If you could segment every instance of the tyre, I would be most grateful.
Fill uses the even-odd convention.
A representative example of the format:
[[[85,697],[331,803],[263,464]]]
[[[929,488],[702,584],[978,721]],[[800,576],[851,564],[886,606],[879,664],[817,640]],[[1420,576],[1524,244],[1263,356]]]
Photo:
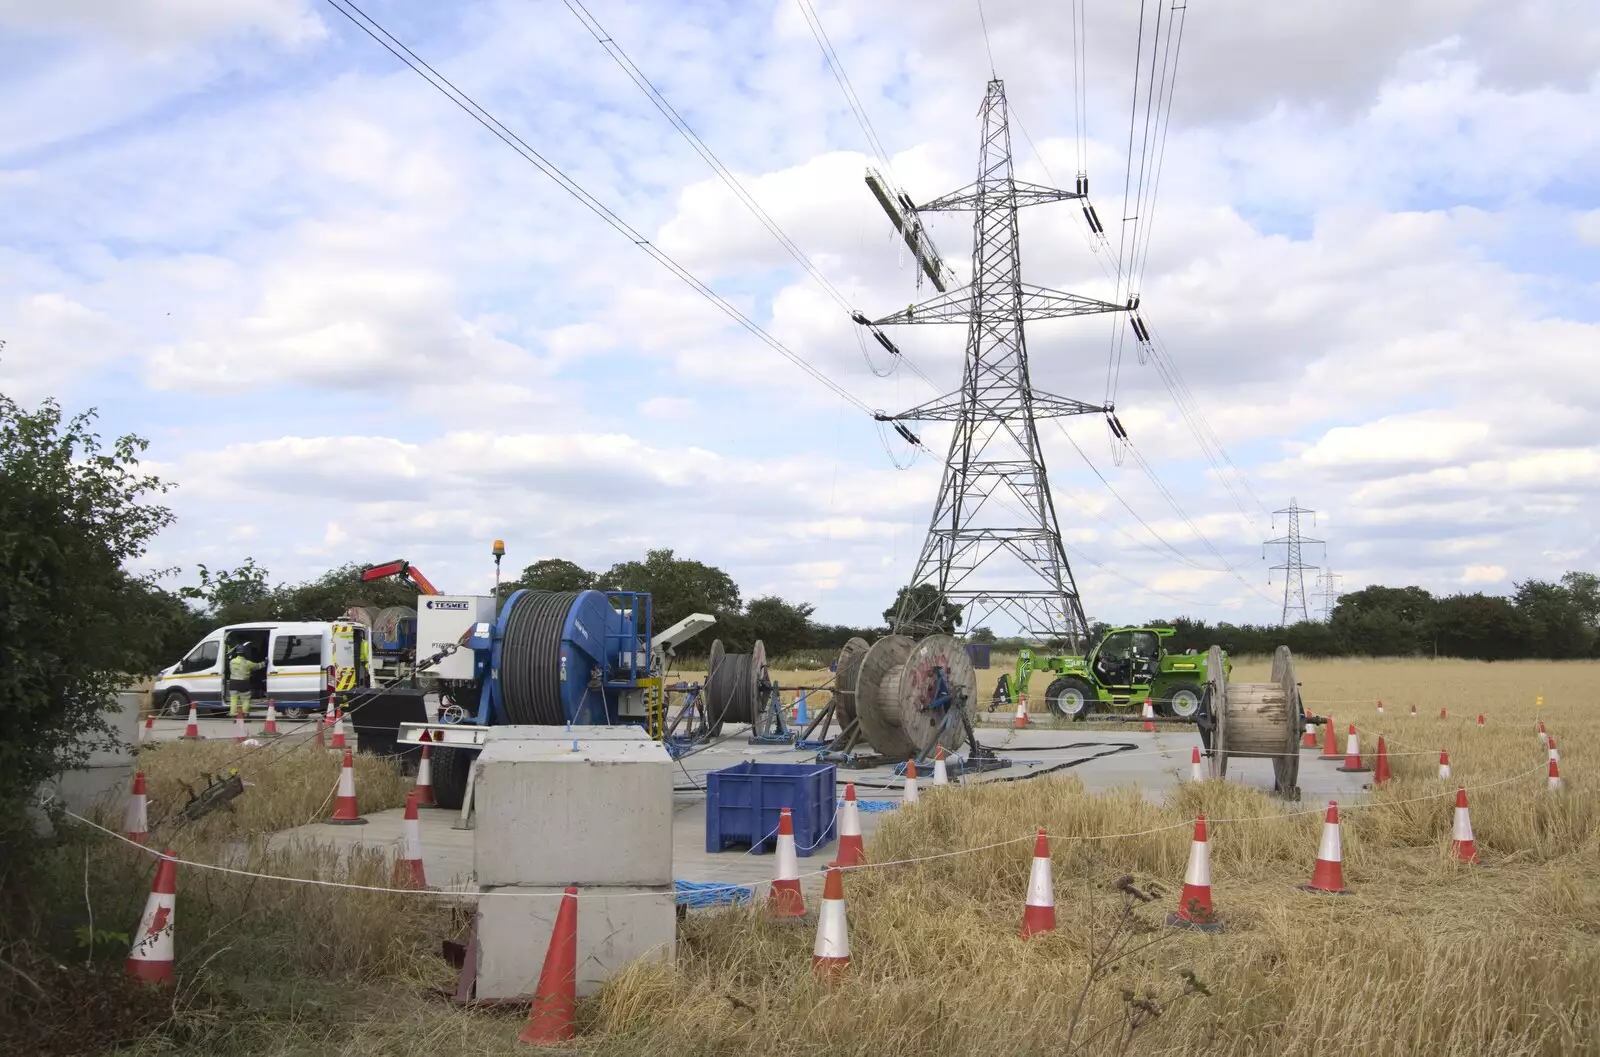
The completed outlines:
[[[1197,684],[1177,684],[1169,687],[1161,702],[1161,711],[1163,715],[1184,720],[1193,719],[1200,710],[1202,690]]]
[[[464,800],[470,769],[478,754],[476,750],[467,750],[435,745],[430,754],[430,768],[435,800],[439,807],[452,810],[459,810]]]
[[[1097,697],[1091,685],[1080,677],[1066,676],[1055,679],[1046,690],[1045,699],[1051,713],[1060,717],[1072,719],[1083,719],[1088,715]]]
[[[189,709],[190,699],[186,691],[181,688],[172,688],[163,695],[157,708],[157,713],[164,716],[185,718]]]

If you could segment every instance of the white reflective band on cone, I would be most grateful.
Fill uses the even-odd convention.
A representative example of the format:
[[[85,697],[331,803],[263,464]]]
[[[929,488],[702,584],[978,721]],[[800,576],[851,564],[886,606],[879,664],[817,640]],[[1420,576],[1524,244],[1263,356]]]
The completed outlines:
[[[1051,861],[1049,858],[1035,856],[1032,861],[1025,903],[1030,906],[1053,907],[1055,903],[1053,891]]]
[[[1192,841],[1191,850],[1185,877],[1185,885],[1210,887],[1209,843],[1200,841]]]
[[[1325,823],[1317,858],[1326,861],[1342,861],[1342,847],[1340,826],[1336,823]]]
[[[845,905],[842,900],[826,900],[822,902],[819,914],[819,927],[814,946],[814,958],[845,959],[850,957],[850,952],[846,922]]]

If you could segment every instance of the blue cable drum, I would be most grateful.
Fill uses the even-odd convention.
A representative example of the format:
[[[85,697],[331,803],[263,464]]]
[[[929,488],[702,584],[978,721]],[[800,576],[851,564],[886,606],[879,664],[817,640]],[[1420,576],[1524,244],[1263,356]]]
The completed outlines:
[[[497,675],[506,719],[512,724],[559,725],[570,723],[605,725],[617,722],[619,688],[606,686],[606,673],[616,666],[622,649],[638,649],[633,617],[619,612],[602,591],[554,592],[519,590],[508,599],[499,616],[499,651]]]

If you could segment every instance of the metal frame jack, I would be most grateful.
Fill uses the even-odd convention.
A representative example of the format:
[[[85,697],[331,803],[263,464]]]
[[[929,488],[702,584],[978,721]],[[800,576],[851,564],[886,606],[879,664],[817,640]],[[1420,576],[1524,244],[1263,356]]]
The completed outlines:
[[[759,689],[766,697],[766,704],[754,719],[748,741],[752,745],[790,745],[795,738],[784,718],[779,684],[763,681]]]

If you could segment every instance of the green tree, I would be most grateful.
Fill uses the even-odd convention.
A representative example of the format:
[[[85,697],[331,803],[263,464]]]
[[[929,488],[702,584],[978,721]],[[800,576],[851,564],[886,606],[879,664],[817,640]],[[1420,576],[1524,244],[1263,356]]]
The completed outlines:
[[[168,488],[160,479],[140,472],[139,457],[147,442],[127,435],[104,447],[92,429],[93,411],[65,420],[58,404],[48,400],[32,413],[0,395],[0,826],[17,826],[34,789],[52,774],[82,761],[92,746],[112,744],[116,738],[103,716],[130,675],[148,673],[151,657],[159,651],[159,629],[140,619],[152,604],[153,580],[128,574],[124,566],[143,555],[151,539],[174,518],[169,509],[149,500]]]
[[[1529,621],[1529,652],[1534,656],[1557,659],[1587,656],[1593,644],[1594,632],[1586,625],[1583,612],[1570,591],[1564,585],[1537,580],[1528,580],[1515,584],[1514,598],[1517,610]]]
[[[243,563],[232,569],[211,569],[202,564],[197,566],[199,585],[180,589],[180,595],[203,603],[207,615],[213,624],[231,624],[275,619],[278,615],[280,600],[268,582],[268,571],[248,556]]]
[[[996,640],[995,634],[991,628],[985,626],[973,629],[969,634],[968,638],[970,642],[977,644],[993,644]]]
[[[676,558],[672,549],[648,550],[645,560],[614,564],[600,579],[596,586],[602,589],[648,592],[652,595],[653,627],[661,631],[694,612],[703,612],[718,616],[739,614],[741,608],[739,588],[724,570],[692,560]]]
[[[1434,600],[1430,593],[1419,587],[1392,588],[1374,585],[1341,596],[1333,611],[1330,626],[1347,652],[1376,656],[1405,656],[1433,651],[1430,621]]]
[[[808,603],[790,603],[776,596],[766,596],[749,601],[745,611],[751,637],[762,641],[769,657],[786,656],[798,650],[812,646],[812,625],[810,619],[815,607]]]
[[[884,620],[897,631],[897,619],[902,610],[906,615],[906,634],[953,633],[961,625],[962,607],[941,597],[933,584],[924,584],[900,588],[892,605],[883,611]]]
[[[280,586],[271,593],[272,618],[284,620],[332,620],[341,616],[352,607],[363,606],[381,609],[393,606],[416,607],[419,593],[415,585],[408,580],[392,577],[370,581],[362,581],[364,565],[352,562],[335,567],[310,580],[294,586]]]
[[[1433,609],[1432,622],[1434,640],[1439,655],[1486,660],[1499,660],[1528,656],[1531,626],[1526,616],[1507,598],[1476,593],[1453,595],[1438,599]]]
[[[1561,576],[1561,584],[1568,592],[1584,624],[1592,629],[1600,629],[1600,577],[1588,572],[1570,571]]]
[[[565,592],[574,592],[595,588],[599,578],[596,574],[566,559],[554,558],[539,560],[525,567],[519,577],[501,586],[502,597],[508,597],[510,593],[520,589]]]

